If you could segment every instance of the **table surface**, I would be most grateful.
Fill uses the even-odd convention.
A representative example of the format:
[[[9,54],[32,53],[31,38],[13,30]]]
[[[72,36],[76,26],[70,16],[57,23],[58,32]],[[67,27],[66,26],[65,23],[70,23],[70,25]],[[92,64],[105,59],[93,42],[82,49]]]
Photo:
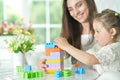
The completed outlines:
[[[20,75],[17,75],[14,71],[12,67],[13,65],[12,61],[10,60],[12,60],[11,56],[13,55],[9,54],[9,53],[5,48],[1,48],[3,49],[0,49],[0,52],[3,52],[1,53],[0,54],[0,80],[25,80],[23,79],[22,79],[18,76]],[[83,80],[95,80],[95,79],[98,75],[96,72],[88,70],[86,70],[86,73],[84,77],[86,78]],[[52,75],[44,75],[44,77],[43,78],[33,79],[28,79],[31,80],[55,80],[55,77]],[[68,77],[63,77],[59,79],[56,80],[78,80],[80,79],[75,79],[75,75],[74,77],[73,75]],[[71,66],[66,66],[67,68]],[[30,59],[35,60],[33,58]],[[66,60],[67,64],[68,64],[68,63]]]
[[[13,70],[14,69],[9,68],[11,69],[7,68],[6,69],[4,68],[0,68],[0,80],[2,79],[3,80],[27,80],[25,79],[23,79],[19,76],[21,75],[16,74]],[[42,78],[37,78],[27,79],[28,80],[74,80],[72,79],[77,80],[81,80],[79,79],[74,77],[77,75],[74,75],[67,77],[55,78],[54,75],[50,75],[44,74],[44,77]],[[84,76],[84,80],[95,80],[97,76],[98,76],[96,72],[88,70],[86,70],[86,74]]]

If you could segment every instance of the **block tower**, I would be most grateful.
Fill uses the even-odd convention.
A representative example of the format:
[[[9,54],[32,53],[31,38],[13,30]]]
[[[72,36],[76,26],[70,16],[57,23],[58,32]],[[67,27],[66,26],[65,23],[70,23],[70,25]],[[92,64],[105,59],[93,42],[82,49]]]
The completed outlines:
[[[62,50],[56,45],[54,44],[56,43],[51,42],[50,43],[46,43],[45,46],[45,50],[46,60],[47,58],[46,62],[47,66],[48,66],[46,70],[47,70],[46,73],[49,74],[53,74],[55,71],[64,69],[64,54]]]

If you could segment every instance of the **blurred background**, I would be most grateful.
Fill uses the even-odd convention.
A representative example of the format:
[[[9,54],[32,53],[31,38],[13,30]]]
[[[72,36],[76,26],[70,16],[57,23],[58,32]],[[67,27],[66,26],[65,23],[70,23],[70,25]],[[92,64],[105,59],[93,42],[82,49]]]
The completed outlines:
[[[7,36],[11,36],[12,34],[12,28],[16,27],[17,26],[33,31],[32,33],[36,35],[37,37],[36,44],[39,45],[37,49],[36,50],[37,55],[32,55],[31,60],[34,59],[32,60],[36,59],[36,57],[40,57],[40,55],[38,56],[38,54],[41,54],[40,51],[44,49],[43,46],[40,45],[48,42],[55,40],[53,39],[60,35],[61,26],[62,14],[62,1],[64,0],[0,0],[0,66],[3,64],[7,64],[6,66],[10,65],[11,56],[3,43],[3,39],[6,38],[10,38]],[[104,9],[109,8],[117,11],[120,12],[120,4],[119,6],[120,0],[95,0],[97,6],[98,12],[100,12]],[[2,32],[2,25],[5,29],[3,30],[7,31],[11,31],[6,33]],[[9,30],[6,30],[7,29]]]
[[[59,36],[60,32],[61,23],[62,11],[62,0],[0,0],[0,23],[5,22],[7,22],[7,25],[10,25],[12,23],[23,23],[27,26],[24,27],[28,27],[30,24],[31,26],[34,30],[34,34],[37,35],[37,43],[43,43],[51,41],[56,37]]]
[[[61,25],[62,11],[62,1],[64,0],[0,0],[0,24],[3,24],[1,23],[6,22],[7,25],[11,25],[11,23],[19,23],[26,25],[23,27],[32,27],[34,30],[34,34],[37,35],[37,39],[36,43],[39,44],[39,43],[41,44],[46,42],[53,41],[55,37],[59,36],[60,32]],[[119,7],[120,0],[107,0],[109,1],[103,0],[95,0],[97,7],[99,12],[104,9],[106,8],[110,8],[115,10],[120,11],[120,5]]]

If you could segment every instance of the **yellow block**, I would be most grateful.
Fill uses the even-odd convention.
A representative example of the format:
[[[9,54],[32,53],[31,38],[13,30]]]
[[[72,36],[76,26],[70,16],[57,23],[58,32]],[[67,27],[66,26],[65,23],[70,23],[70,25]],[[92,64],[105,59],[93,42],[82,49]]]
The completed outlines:
[[[64,58],[60,59],[50,59],[46,60],[46,63],[59,63],[64,61]]]
[[[47,69],[46,74],[55,74],[53,73],[57,70],[48,70]]]

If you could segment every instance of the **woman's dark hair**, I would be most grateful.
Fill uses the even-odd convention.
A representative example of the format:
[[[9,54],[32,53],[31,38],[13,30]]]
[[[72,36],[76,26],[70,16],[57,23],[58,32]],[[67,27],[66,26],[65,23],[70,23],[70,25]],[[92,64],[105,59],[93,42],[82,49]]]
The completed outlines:
[[[81,24],[82,23],[80,23],[73,18],[70,14],[68,10],[67,4],[67,0],[63,0],[63,12],[62,21],[62,25],[61,36],[66,38],[70,44],[79,49],[81,49],[81,40],[82,28],[83,28]],[[89,15],[88,20],[90,24],[90,32],[91,30],[94,34],[93,27],[93,22],[94,16],[97,12],[96,6],[94,0],[85,0],[87,4],[89,11]],[[73,56],[71,59],[72,64],[75,64],[77,61]],[[66,54],[66,58],[70,57],[70,55],[68,54]]]

